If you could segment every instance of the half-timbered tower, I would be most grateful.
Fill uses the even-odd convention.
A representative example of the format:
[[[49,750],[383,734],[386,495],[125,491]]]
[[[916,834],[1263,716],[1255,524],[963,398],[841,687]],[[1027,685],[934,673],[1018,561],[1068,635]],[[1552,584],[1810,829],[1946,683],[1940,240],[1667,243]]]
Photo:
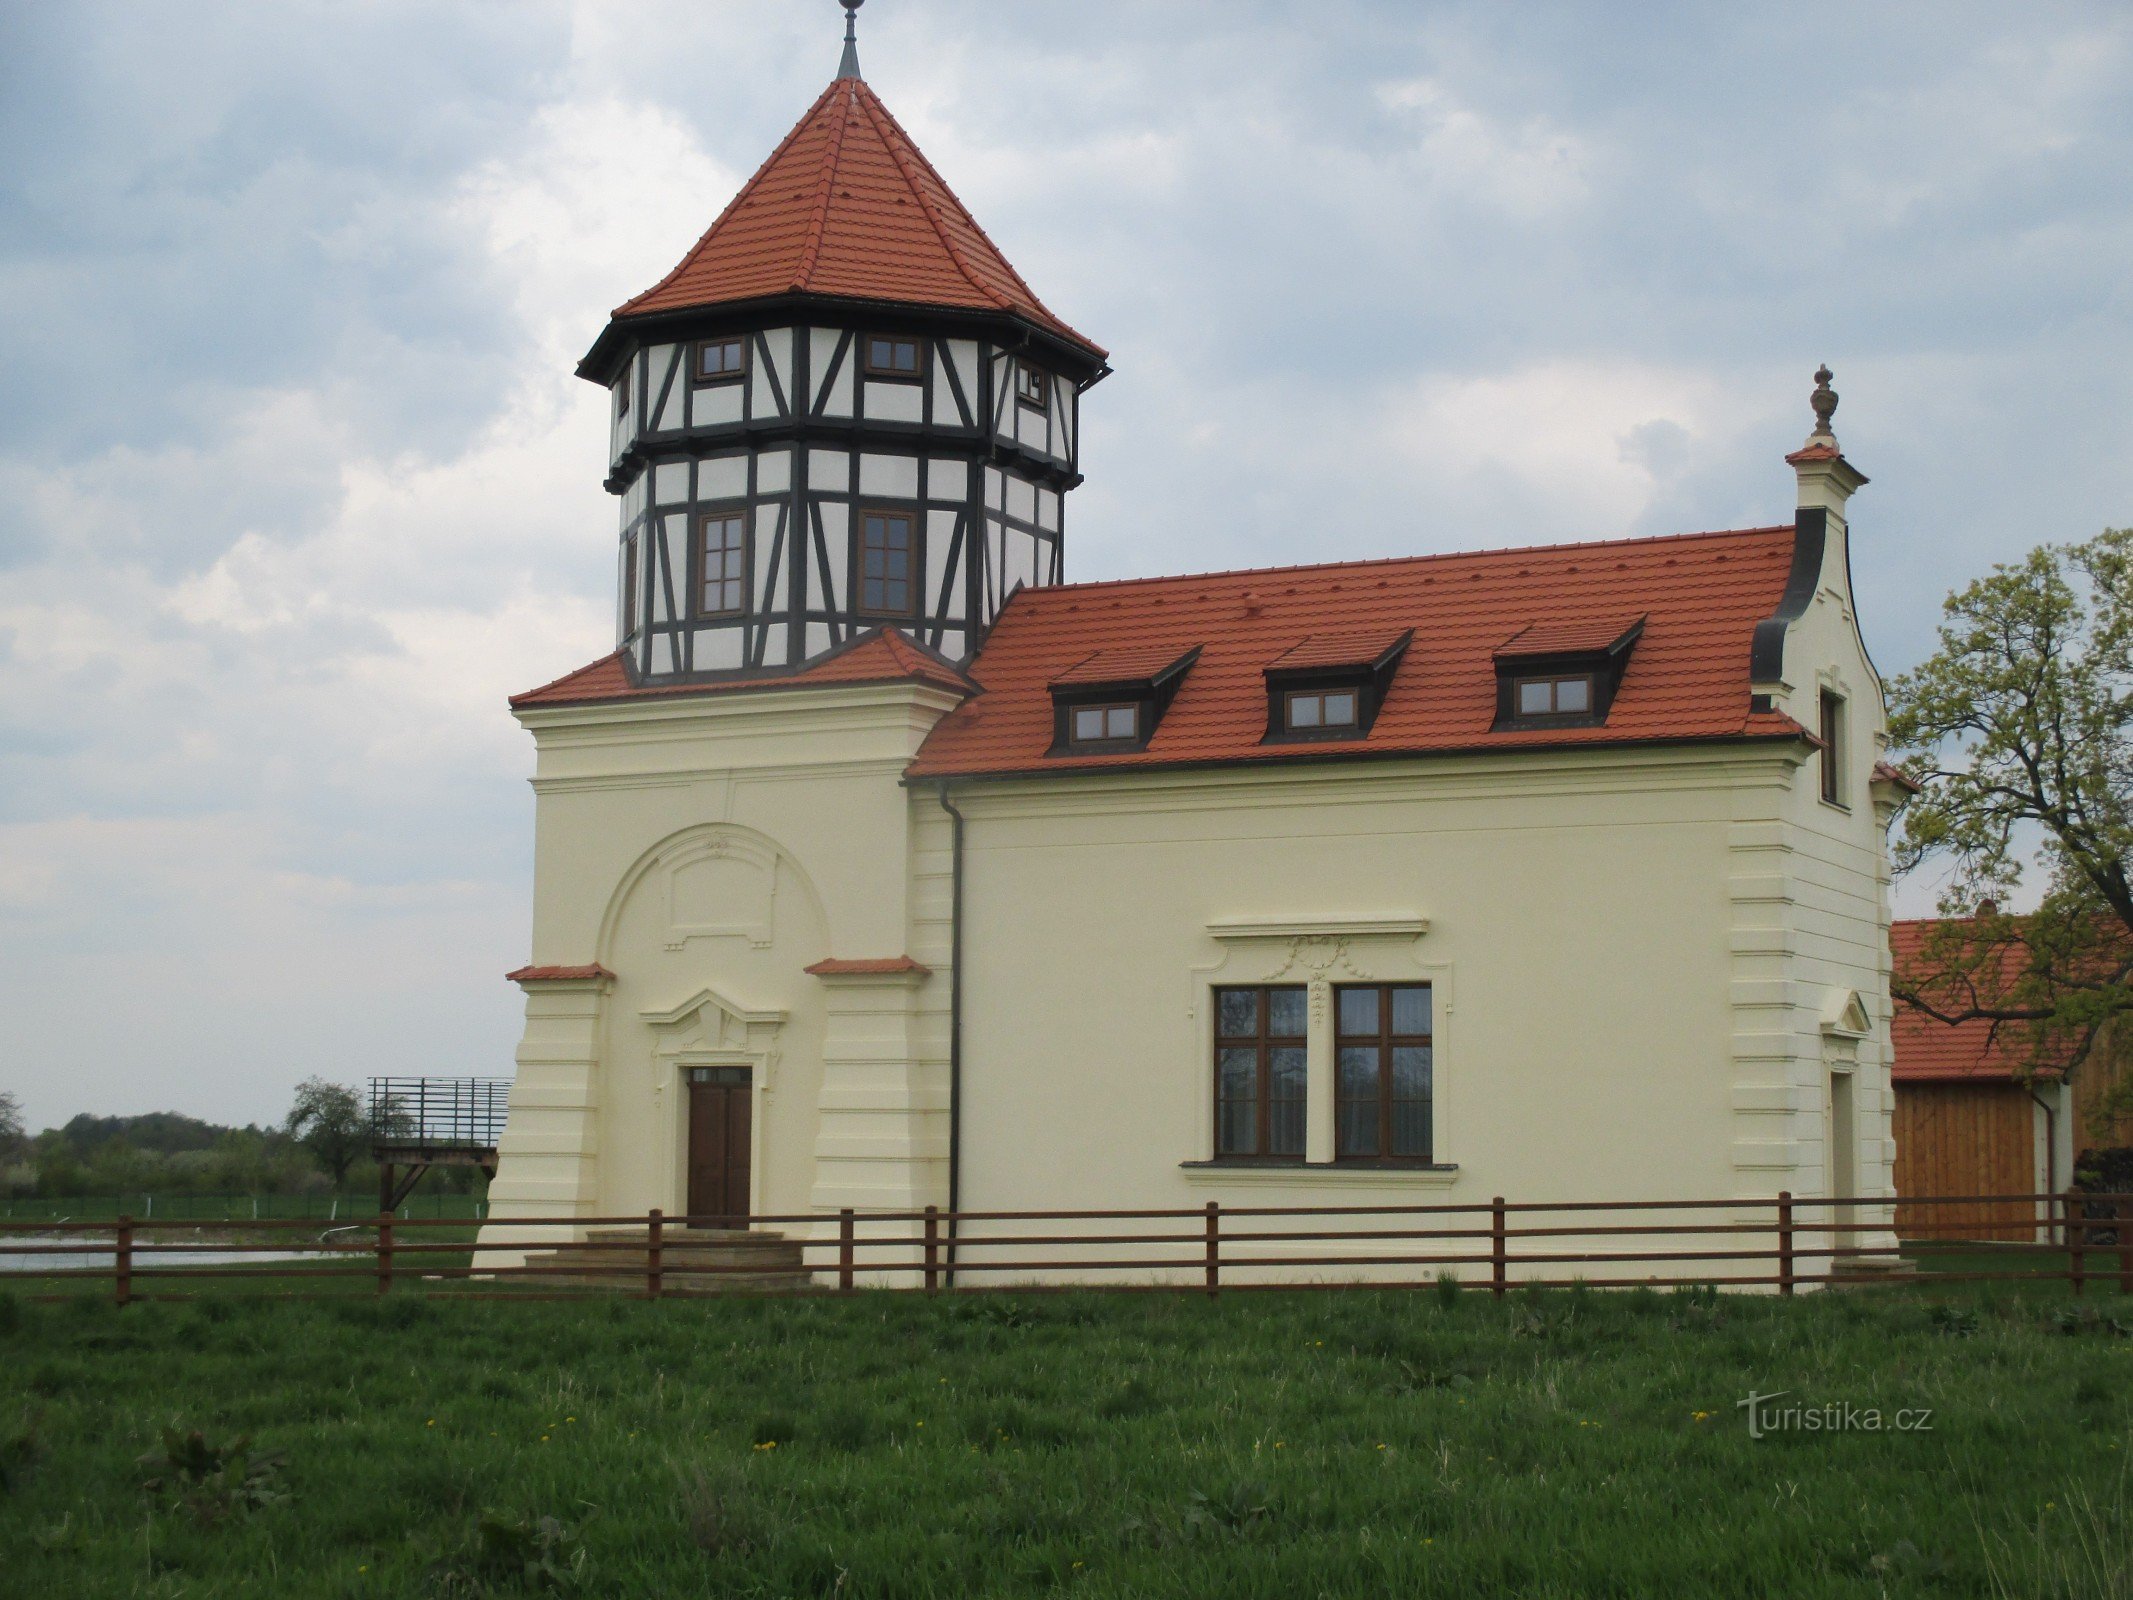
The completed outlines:
[[[608,487],[620,500],[618,643],[640,681],[786,668],[816,657],[875,625],[892,624],[948,658],[966,658],[1014,589],[1062,582],[1063,495],[1078,483],[1079,396],[1105,373],[1105,352],[1048,311],[861,77],[851,47],[841,72],[703,236],[662,281],[620,306],[578,369],[612,395]]]

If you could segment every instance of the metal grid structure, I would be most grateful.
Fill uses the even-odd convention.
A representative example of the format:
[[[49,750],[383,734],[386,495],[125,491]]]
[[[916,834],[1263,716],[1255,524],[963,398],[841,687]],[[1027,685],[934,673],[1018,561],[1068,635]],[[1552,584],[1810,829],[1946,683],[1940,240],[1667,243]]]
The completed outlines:
[[[382,1077],[369,1080],[369,1114],[374,1145],[378,1150],[405,1149],[494,1151],[504,1124],[511,1079],[503,1078]]]

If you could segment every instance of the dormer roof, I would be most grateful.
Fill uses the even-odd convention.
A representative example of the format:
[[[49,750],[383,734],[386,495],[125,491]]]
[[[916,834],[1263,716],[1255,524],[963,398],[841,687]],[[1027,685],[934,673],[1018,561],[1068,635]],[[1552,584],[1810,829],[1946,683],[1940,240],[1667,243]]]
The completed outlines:
[[[867,84],[855,76],[835,79],[676,267],[654,286],[615,309],[610,327],[584,365],[590,367],[619,324],[654,314],[706,309],[804,295],[903,308],[948,309],[1010,316],[1068,344],[1100,364],[1106,352],[1052,313],[1022,279]]]

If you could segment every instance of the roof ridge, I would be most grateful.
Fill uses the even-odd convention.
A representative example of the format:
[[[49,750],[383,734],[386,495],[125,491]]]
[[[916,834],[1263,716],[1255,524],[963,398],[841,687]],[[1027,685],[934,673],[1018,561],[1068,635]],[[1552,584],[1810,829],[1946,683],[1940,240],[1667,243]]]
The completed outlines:
[[[630,308],[655,295],[679,278],[726,220],[761,184],[772,167],[806,128],[841,80],[836,80],[828,87],[799,119],[692,245],[685,251],[672,269],[657,282],[612,310],[610,318],[629,314]]]
[[[1615,550],[1634,545],[1677,543],[1795,531],[1795,524],[1774,524],[1746,528],[1709,530],[1680,534],[1654,535],[1456,551],[1422,552],[1399,556],[1366,557],[1339,561],[1319,562],[1097,580],[1030,587],[1032,596],[1049,596],[1067,592],[1145,585],[1204,582],[1212,579],[1383,567],[1482,557],[1507,557],[1570,550]]]
[[[904,153],[906,149],[919,160],[945,193],[954,198],[953,192],[919,152],[886,106],[861,82],[861,92],[854,95],[855,101],[868,117],[904,183],[961,276],[976,291],[1002,310],[1013,310],[1011,298],[980,279],[956,242],[952,239],[937,210],[914,177]],[[1002,255],[1002,265],[1037,305],[1043,306]],[[984,232],[957,199],[957,204],[982,237]],[[888,130],[881,127],[881,118],[888,120]]]
[[[792,289],[804,290],[817,262],[826,231],[826,222],[835,187],[836,173],[841,157],[845,133],[850,121],[852,101],[857,99],[847,85],[859,81],[840,79],[833,82],[825,97],[844,87],[848,103],[842,115],[837,118],[827,141],[818,172],[816,190],[807,237],[800,261],[793,274]]]

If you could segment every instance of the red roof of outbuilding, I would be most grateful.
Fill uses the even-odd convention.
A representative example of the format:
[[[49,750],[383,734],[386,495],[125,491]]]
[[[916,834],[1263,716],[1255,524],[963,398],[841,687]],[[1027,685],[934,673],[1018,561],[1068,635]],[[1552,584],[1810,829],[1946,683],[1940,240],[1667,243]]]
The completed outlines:
[[[1893,1056],[1892,1076],[1896,1081],[2016,1080],[2033,1062],[2030,1028],[2019,1022],[1996,1024],[1988,1018],[1947,1024],[1898,999],[1893,1009],[1891,1028]],[[1893,921],[1890,928],[1892,962],[1898,977],[1916,968],[1939,918]],[[2026,957],[2025,947],[2015,940],[1997,952],[2002,980],[2011,980]],[[1953,1011],[1960,1007],[1935,1001],[1938,1010]]]
[[[1748,653],[1755,624],[1777,611],[1794,555],[1792,527],[1020,590],[1004,609],[970,671],[984,689],[936,725],[909,771],[913,777],[1048,772],[1189,763],[1352,758],[1363,755],[1742,737],[1800,737],[1801,727],[1786,715],[1752,710]],[[1604,726],[1496,731],[1495,652],[1526,629],[1622,628],[1641,614],[1646,619]],[[1314,744],[1266,744],[1265,669],[1329,627],[1382,640],[1415,630],[1367,738]],[[1049,757],[1055,728],[1048,686],[1098,649],[1183,652],[1197,645],[1203,649],[1143,751]]]
[[[616,309],[617,318],[805,293],[881,303],[1014,313],[1101,358],[1106,352],[1049,312],[862,79],[842,77],[832,83],[678,265],[660,283]]]
[[[705,681],[645,684],[634,681],[624,656],[618,651],[540,687],[511,697],[512,708],[798,687],[919,681],[964,694],[976,693],[976,685],[957,668],[892,627],[870,631],[811,663],[792,670]]]

